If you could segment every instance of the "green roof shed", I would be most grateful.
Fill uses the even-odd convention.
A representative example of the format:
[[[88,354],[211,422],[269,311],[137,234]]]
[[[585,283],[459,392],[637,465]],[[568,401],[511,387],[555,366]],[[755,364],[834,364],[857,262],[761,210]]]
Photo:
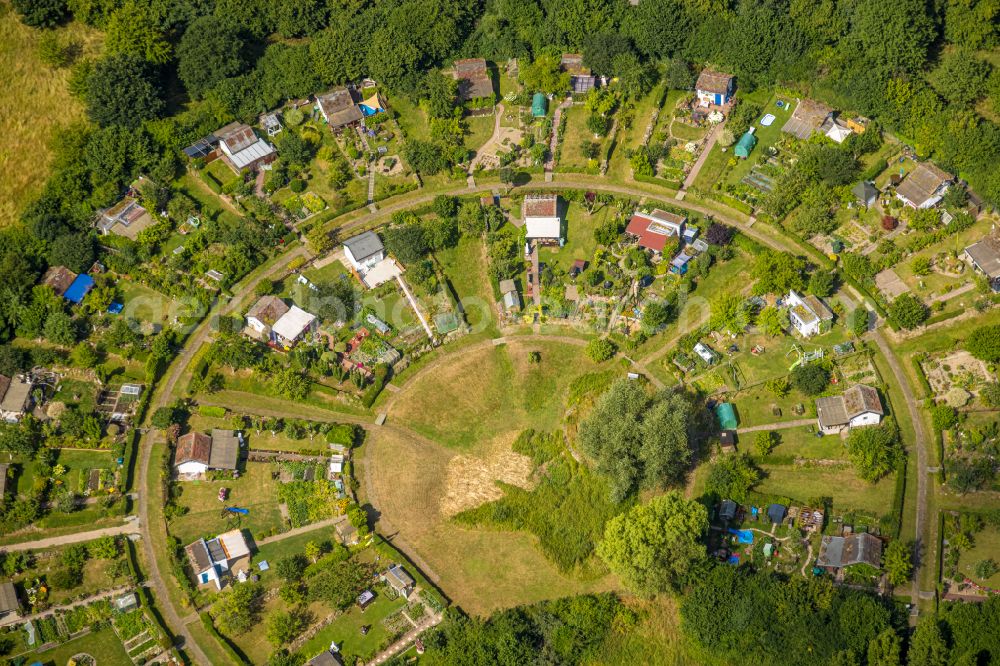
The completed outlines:
[[[733,405],[727,402],[723,402],[718,404],[715,408],[715,413],[721,429],[724,430],[736,430],[738,423]]]
[[[532,106],[532,113],[533,117],[545,117],[547,110],[547,97],[541,92],[536,92],[533,97]]]
[[[734,153],[737,157],[748,158],[757,142],[756,136],[754,135],[752,131],[748,130],[740,139],[735,146]]]

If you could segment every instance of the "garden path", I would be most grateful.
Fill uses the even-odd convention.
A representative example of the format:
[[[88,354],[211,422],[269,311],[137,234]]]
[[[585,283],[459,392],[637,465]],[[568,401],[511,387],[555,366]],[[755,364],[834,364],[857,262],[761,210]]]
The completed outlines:
[[[682,200],[686,191],[695,181],[703,165],[706,161],[711,150],[714,146],[726,122],[722,122],[713,128],[706,139],[703,149],[689,172],[676,196],[676,199]]]
[[[256,543],[258,547],[271,543],[280,541],[313,531],[333,526],[347,519],[346,514],[338,516],[295,528],[283,533],[260,539]]]
[[[746,427],[736,429],[738,434],[762,431],[771,431],[811,425],[816,422],[814,418],[801,419]]]
[[[139,524],[136,516],[129,516],[123,525],[70,534],[1,546],[0,550],[9,552],[18,551],[37,550],[93,540],[105,536],[130,535],[139,533]]]

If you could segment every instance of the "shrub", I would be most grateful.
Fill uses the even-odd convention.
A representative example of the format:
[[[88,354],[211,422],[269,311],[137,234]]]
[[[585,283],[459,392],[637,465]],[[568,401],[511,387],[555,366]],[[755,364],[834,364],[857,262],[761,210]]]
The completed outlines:
[[[306,187],[306,183],[300,179],[294,179],[290,181],[289,186],[292,192],[296,193],[300,193],[304,191]]]
[[[809,364],[805,364],[797,367],[791,373],[792,384],[806,395],[814,396],[823,392],[829,383],[829,375],[828,371],[819,365]]]
[[[617,346],[611,340],[604,338],[594,338],[586,345],[586,353],[589,358],[595,362],[600,363],[610,359],[614,356],[617,351]]]

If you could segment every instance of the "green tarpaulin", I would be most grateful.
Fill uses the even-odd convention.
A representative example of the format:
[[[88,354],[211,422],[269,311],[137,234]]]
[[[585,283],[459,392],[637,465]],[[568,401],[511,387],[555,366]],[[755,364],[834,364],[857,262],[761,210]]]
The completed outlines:
[[[547,100],[544,94],[540,92],[534,93],[532,104],[532,113],[533,117],[543,117],[546,115],[547,105]]]
[[[737,428],[738,423],[732,403],[721,403],[716,406],[715,411],[721,429],[726,430],[733,430]]]
[[[757,142],[756,136],[748,130],[740,139],[734,148],[734,152],[737,157],[746,158],[748,157],[755,146]]]

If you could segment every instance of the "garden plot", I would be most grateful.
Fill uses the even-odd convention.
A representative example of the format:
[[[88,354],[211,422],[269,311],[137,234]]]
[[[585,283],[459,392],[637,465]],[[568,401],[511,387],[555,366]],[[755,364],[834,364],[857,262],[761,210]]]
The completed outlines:
[[[970,393],[974,393],[985,383],[990,380],[991,375],[985,363],[963,350],[958,350],[953,352],[934,354],[923,361],[922,366],[928,381],[936,397],[941,398],[947,397],[954,391],[959,394],[964,394],[965,398],[962,404],[968,399]]]
[[[894,270],[890,268],[879,272],[875,277],[875,282],[877,287],[888,300],[894,300],[903,294],[910,292],[910,288],[900,278]]]
[[[871,358],[863,352],[846,357],[841,358],[837,360],[837,368],[842,376],[847,385],[851,385],[860,383],[869,384],[878,383],[880,379],[878,372]]]

